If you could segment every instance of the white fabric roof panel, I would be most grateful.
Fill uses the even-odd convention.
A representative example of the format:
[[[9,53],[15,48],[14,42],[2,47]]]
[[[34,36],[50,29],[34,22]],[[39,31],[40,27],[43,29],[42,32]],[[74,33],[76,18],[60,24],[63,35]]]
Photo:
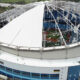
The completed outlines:
[[[24,13],[23,14],[12,21],[0,30],[0,42],[1,42],[13,45],[19,46],[34,47],[40,47],[41,49],[42,45],[42,35],[43,21],[44,8],[44,4],[40,4],[42,5],[37,6],[34,8]]]

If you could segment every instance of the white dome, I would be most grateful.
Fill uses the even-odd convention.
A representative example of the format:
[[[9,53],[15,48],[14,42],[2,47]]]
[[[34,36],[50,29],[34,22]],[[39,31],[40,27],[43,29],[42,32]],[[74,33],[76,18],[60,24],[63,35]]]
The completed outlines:
[[[14,46],[19,48],[17,49],[24,49],[28,48],[28,50],[43,50],[48,49],[46,50],[55,49],[60,49],[68,47],[72,47],[80,45],[80,16],[76,11],[74,14],[74,10],[69,9],[70,11],[67,10],[58,6],[57,7],[56,9],[56,5],[51,4],[47,3],[42,3],[40,4],[39,4],[35,7],[34,8],[29,10],[30,11],[27,11],[20,16],[15,19],[0,30],[0,43],[7,44],[7,47],[11,47]],[[77,45],[74,44],[76,43]]]
[[[12,45],[19,46],[34,47],[34,48],[37,47],[41,48],[42,46],[42,35],[43,21],[44,8],[44,4],[40,4],[42,5],[39,5],[24,13],[23,14],[12,21],[0,30],[0,42]]]

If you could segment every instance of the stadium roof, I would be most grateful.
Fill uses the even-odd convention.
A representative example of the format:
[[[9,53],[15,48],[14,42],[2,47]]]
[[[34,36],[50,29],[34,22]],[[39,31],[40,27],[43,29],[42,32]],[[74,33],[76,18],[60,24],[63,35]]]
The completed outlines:
[[[21,15],[13,20],[11,22],[1,29],[0,30],[0,45],[6,46],[12,48],[16,48],[17,46],[17,49],[40,50],[46,50],[61,49],[68,48],[80,45],[80,38],[78,34],[80,30],[80,15],[76,13],[72,13],[74,12],[73,10],[69,12],[64,9],[57,7],[56,9],[56,5],[49,5],[46,3],[42,3],[33,8],[25,12]],[[77,35],[78,36],[73,36],[73,35]],[[75,15],[76,17],[73,16]]]
[[[43,21],[44,8],[44,4],[42,4],[38,6],[33,8],[30,10],[24,13],[20,16],[16,18],[0,30],[0,42],[9,44],[19,46],[35,47],[40,47],[38,48],[42,47],[42,35]]]

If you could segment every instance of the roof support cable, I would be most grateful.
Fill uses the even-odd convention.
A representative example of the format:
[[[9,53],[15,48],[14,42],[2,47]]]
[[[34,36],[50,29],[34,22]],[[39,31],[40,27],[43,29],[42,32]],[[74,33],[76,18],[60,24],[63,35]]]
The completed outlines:
[[[69,15],[70,13],[72,16],[72,14],[76,16],[74,13],[73,13],[69,11],[71,10],[67,11]],[[71,20],[68,20],[68,18],[64,18],[67,19],[69,22],[70,22],[72,26],[73,26],[75,25],[71,22],[69,21]],[[61,9],[63,11],[65,10],[59,7],[57,8]],[[55,7],[57,6],[52,5]],[[64,17],[65,17],[65,16],[64,15]]]
[[[48,6],[46,5],[47,8],[51,14],[54,19],[54,20],[56,24],[57,29],[58,28],[61,38],[63,41],[65,45],[66,51],[65,59],[67,59],[68,55],[68,45],[67,45],[65,40],[60,29],[56,20],[54,16]]]
[[[76,32],[76,41],[78,41],[78,26],[76,26],[76,24],[77,22],[76,23],[77,19],[75,18],[76,20],[75,20],[75,24],[74,24],[71,22],[74,25],[70,25],[71,26],[71,30],[74,31],[74,34]],[[69,20],[68,21],[65,21],[68,25],[70,24],[68,24],[69,23]],[[68,11],[68,14],[71,14],[71,12],[70,11]],[[64,18],[66,17],[63,15]],[[58,11],[62,15],[60,12]],[[61,10],[64,11],[64,10]],[[74,26],[72,27],[72,26]],[[51,6],[52,7],[52,6]],[[76,16],[76,15],[75,15]],[[64,19],[65,20],[65,19]],[[76,27],[75,26],[76,26]],[[75,29],[76,28],[76,29]],[[76,31],[77,30],[77,31]]]
[[[70,21],[68,22],[71,24],[71,28],[74,32],[74,27],[73,29],[74,25],[66,16],[63,15],[64,20]],[[64,9],[57,7],[60,9],[64,11]],[[67,17],[69,14],[69,11],[68,13]],[[58,10],[56,8],[54,9]],[[53,6],[55,7],[57,6]]]
[[[76,41],[78,41],[78,26],[76,26],[76,24],[77,18],[75,21],[75,29],[74,27],[76,35],[75,38],[76,36]]]
[[[74,33],[76,32],[76,41],[78,41],[78,25],[76,23],[77,23],[77,16],[75,15],[75,13],[71,12],[71,10],[68,11],[68,14],[74,15],[74,16],[72,16],[72,18],[71,19],[74,17],[75,18],[75,24],[72,23],[72,22],[70,22],[70,20],[68,20],[68,18],[66,18],[68,20],[67,23],[71,23],[70,27],[71,26],[71,30],[74,31]],[[64,11],[64,9],[60,8],[61,10]],[[64,18],[66,17],[63,15]],[[79,17],[80,18],[80,16]],[[52,6],[51,6],[52,7]],[[61,13],[60,14],[61,14]],[[64,20],[65,20],[65,19]],[[68,24],[69,25],[69,24]],[[76,29],[75,29],[76,28]],[[76,31],[77,30],[77,31]]]
[[[43,22],[42,35],[42,48],[40,48],[40,59],[43,59],[42,55],[43,53],[42,54],[43,48],[44,48],[46,44],[45,40],[45,36],[44,31],[45,33],[44,29],[44,25],[45,15],[45,8],[44,6],[44,11],[43,18]]]
[[[20,29],[16,34],[8,46],[11,45],[20,33],[22,29],[22,26]]]
[[[43,28],[42,28],[42,47],[45,47],[45,38],[44,37],[45,34],[44,34],[45,31],[44,30],[45,11],[44,11],[44,14],[43,14],[44,16],[43,16]],[[44,9],[45,10],[45,9]]]
[[[42,31],[43,31],[42,34],[43,39],[41,40],[43,40],[42,44],[44,45],[41,46],[46,47],[46,34],[44,30],[44,25]],[[47,9],[45,11],[46,6],[45,5],[44,12],[43,23],[45,22],[45,12],[48,16],[49,14],[48,12]],[[42,51],[39,52],[42,53]],[[41,55],[42,55],[42,54],[41,53]]]
[[[63,39],[64,44],[66,45],[66,42],[63,36],[61,31],[55,18],[48,6],[46,4],[47,8],[51,14],[54,19],[54,20],[56,24],[56,26],[58,29],[62,39]]]
[[[75,24],[72,25],[68,24],[68,23],[69,20],[64,18],[66,17],[59,12],[60,11],[56,11],[60,13],[58,14],[61,14],[63,17],[63,19],[67,24],[71,26],[72,30],[74,25]],[[56,8],[56,10],[57,10],[57,9]],[[66,22],[66,21],[67,21],[67,22]]]
[[[69,24],[68,21],[69,20],[65,20],[65,16],[63,15],[58,11],[56,12],[59,12],[59,15],[60,13],[63,17],[63,19],[67,25],[71,26],[71,31],[72,30],[74,30],[72,26],[72,25]],[[53,9],[52,6],[51,8]],[[57,10],[57,9],[56,8],[56,10]]]

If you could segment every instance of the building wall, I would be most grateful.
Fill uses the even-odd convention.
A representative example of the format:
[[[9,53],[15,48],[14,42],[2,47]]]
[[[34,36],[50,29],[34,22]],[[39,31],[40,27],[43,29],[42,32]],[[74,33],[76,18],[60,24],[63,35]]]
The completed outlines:
[[[41,79],[48,80],[66,80],[67,78],[67,74],[68,68],[66,67],[41,67],[29,66],[15,63],[7,61],[1,60],[0,58],[0,73],[4,75],[7,75],[8,77],[17,78],[15,77],[19,78],[22,78],[24,80],[26,77],[26,79],[35,80],[43,80]],[[30,73],[30,75],[25,77],[26,76],[21,74],[24,72],[26,73],[26,72]],[[37,74],[41,75],[37,77],[39,78],[35,77],[37,76],[32,76],[32,74]],[[41,77],[42,74],[43,77]],[[53,78],[51,76],[52,74]]]
[[[47,80],[59,80],[59,74],[46,74],[34,73],[22,71],[17,70],[13,69],[0,65],[0,73],[7,76],[11,78],[21,80],[19,79],[24,80],[44,80],[42,79]]]

